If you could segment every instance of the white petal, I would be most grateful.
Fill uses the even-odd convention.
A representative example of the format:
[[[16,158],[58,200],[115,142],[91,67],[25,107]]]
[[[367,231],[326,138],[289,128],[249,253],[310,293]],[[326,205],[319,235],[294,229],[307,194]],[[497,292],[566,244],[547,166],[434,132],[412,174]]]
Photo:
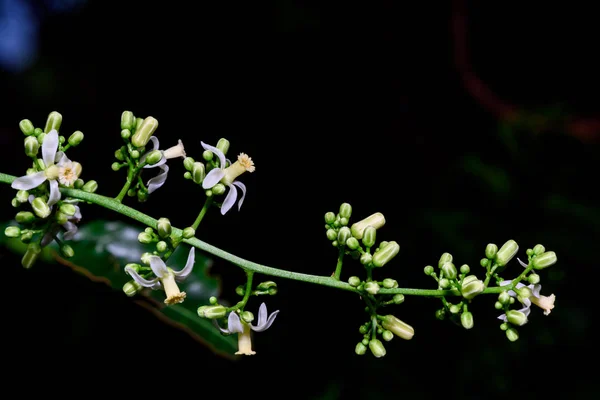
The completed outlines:
[[[153,178],[150,179],[147,184],[148,188],[148,193],[152,193],[153,192],[162,186],[165,182],[167,178],[169,167],[166,165],[161,165],[160,168],[163,171]]]
[[[192,246],[189,252],[187,261],[185,266],[182,270],[178,271],[172,271],[175,276],[176,281],[183,281],[191,272],[193,268],[195,260],[195,248],[193,247]]]
[[[58,165],[62,165],[68,162],[71,162],[71,160],[67,157],[65,153],[61,151],[60,151],[56,153],[55,160],[55,164]]]
[[[59,142],[58,133],[57,131],[53,129],[47,134],[44,137],[42,145],[42,158],[44,162],[46,167],[48,167],[54,164]]]
[[[44,170],[30,175],[27,175],[17,178],[12,182],[11,187],[18,190],[29,190],[34,188],[40,185],[47,179]]]
[[[246,194],[246,189],[245,185],[241,182],[236,182],[238,181],[232,183],[235,185],[239,187],[242,191],[242,196],[238,203],[238,211],[240,210]]]
[[[252,329],[257,332],[261,332],[268,329],[271,326],[279,312],[279,310],[277,310],[270,315],[266,322],[263,326],[259,326],[257,327],[251,326]]]
[[[43,247],[47,246],[49,244],[53,241],[55,237],[56,232],[53,228],[53,230],[46,232],[43,237],[40,243],[40,246]]]
[[[131,269],[131,267],[125,267],[125,272],[129,274],[134,280],[142,286],[147,287],[153,287],[158,280],[158,278],[155,278],[151,280],[147,280],[141,277],[135,270]]]
[[[534,285],[529,285],[534,287],[530,288],[532,289],[532,292],[535,297],[538,298],[540,297],[540,292],[542,287],[541,284],[538,284]]]
[[[259,308],[258,320],[258,324],[259,326],[264,324],[266,323],[268,314],[266,304],[263,302]]]
[[[227,195],[221,207],[221,214],[224,215],[231,209],[237,198],[237,190],[234,185],[229,185],[229,190]]]
[[[159,140],[155,136],[151,136],[150,139],[152,141],[153,147],[152,151],[159,149]]]
[[[228,331],[231,333],[243,333],[243,327],[239,317],[236,312],[232,312],[229,314],[228,321]]]
[[[71,240],[74,236],[77,233],[78,229],[77,225],[72,222],[67,221],[66,223],[62,225],[63,227],[66,231],[63,235],[64,240]]]
[[[517,259],[518,261],[522,267],[527,268],[528,266],[529,265],[523,262],[518,258]]]
[[[216,185],[225,175],[225,174],[224,170],[217,168],[215,168],[210,171],[206,176],[202,183],[202,187],[205,189],[209,189]]]
[[[223,333],[227,334],[231,334],[233,332],[231,332],[227,329],[225,329],[221,328],[216,319],[213,319],[213,322],[216,327]]]
[[[222,151],[215,147],[208,145],[201,141],[201,143],[202,147],[206,150],[210,150],[211,151],[218,156],[220,163],[219,167],[221,168],[219,169],[224,169],[226,166],[226,160],[224,155]]]
[[[156,256],[151,256],[150,259],[150,266],[155,275],[159,278],[163,278],[164,277],[169,273],[166,265],[162,259],[160,257]]]
[[[58,181],[54,180],[50,180],[52,181],[49,181],[50,189],[50,193],[49,198],[47,203],[49,207],[55,204],[61,199],[61,194],[58,185]]]
[[[75,205],[75,211],[74,215],[70,218],[68,219],[71,220],[76,220],[77,222],[82,219],[82,215],[79,206]]]
[[[498,319],[500,319],[504,321],[505,322],[507,322],[507,319],[506,314],[503,314],[499,316]]]

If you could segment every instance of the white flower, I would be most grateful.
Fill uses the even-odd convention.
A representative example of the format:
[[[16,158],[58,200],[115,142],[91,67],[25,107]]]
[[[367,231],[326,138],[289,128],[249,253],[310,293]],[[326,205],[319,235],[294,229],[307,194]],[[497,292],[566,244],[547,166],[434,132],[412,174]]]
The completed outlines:
[[[234,353],[237,355],[254,355],[255,351],[252,350],[251,341],[251,331],[260,332],[267,330],[271,326],[280,310],[273,312],[267,319],[267,308],[265,303],[262,303],[259,309],[258,324],[254,325],[242,321],[236,312],[230,312],[228,319],[228,329],[223,329],[219,327],[220,331],[226,334],[238,333],[238,352]]]
[[[526,287],[531,291],[531,296],[525,298],[518,296],[516,292],[512,290],[507,291],[511,297],[517,298],[522,303],[524,307],[517,311],[523,312],[527,316],[529,316],[531,304],[534,304],[544,310],[544,315],[549,315],[551,311],[554,307],[555,295],[547,296],[540,295],[541,288],[541,284],[531,285],[526,286],[522,283],[518,283],[515,289],[520,289]],[[500,282],[500,286],[504,286],[509,285],[512,281],[508,280]],[[506,322],[507,318],[504,313],[497,318]]]
[[[134,270],[130,267],[126,267],[125,270],[134,280],[142,286],[156,290],[157,289],[164,288],[167,297],[164,302],[169,305],[183,302],[186,296],[186,292],[180,292],[176,282],[181,282],[190,274],[193,268],[195,257],[195,249],[193,246],[189,252],[187,261],[185,267],[179,271],[175,271],[168,267],[160,257],[156,256],[150,256],[150,267],[157,278],[149,280],[143,278]]]
[[[151,193],[161,187],[166,181],[169,169],[169,167],[165,164],[168,159],[179,157],[185,158],[186,155],[182,141],[178,139],[178,144],[166,150],[161,150],[162,156],[160,160],[156,164],[150,165],[145,165],[144,168],[153,168],[158,167],[162,170],[158,175],[150,179],[147,183],[148,189],[148,193]],[[153,142],[153,148],[144,154],[140,160],[142,163],[149,153],[159,149],[159,140],[153,136],[149,139]]]
[[[54,205],[60,198],[59,183],[65,186],[72,186],[77,179],[81,171],[81,164],[70,161],[63,152],[57,152],[59,143],[58,132],[54,129],[45,135],[42,145],[42,157],[45,167],[44,171],[37,172],[33,174],[20,177],[14,180],[11,187],[20,190],[30,190],[39,186],[47,180],[49,183],[50,191],[47,204],[50,206]]]
[[[219,167],[211,170],[206,176],[202,183],[203,189],[210,189],[220,182],[229,187],[229,191],[221,207],[221,214],[223,215],[229,211],[237,199],[237,191],[236,186],[242,190],[242,196],[238,203],[238,210],[240,209],[246,194],[246,186],[242,183],[234,180],[244,172],[255,172],[255,167],[251,158],[244,153],[240,153],[236,162],[225,168],[226,162],[224,154],[217,148],[201,142],[203,149],[211,151],[219,157]]]

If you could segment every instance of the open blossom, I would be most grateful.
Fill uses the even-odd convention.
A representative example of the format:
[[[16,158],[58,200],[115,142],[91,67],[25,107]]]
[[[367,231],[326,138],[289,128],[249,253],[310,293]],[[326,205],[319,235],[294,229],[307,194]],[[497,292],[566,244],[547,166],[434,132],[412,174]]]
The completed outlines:
[[[144,166],[144,168],[153,168],[157,167],[161,169],[161,172],[147,182],[148,189],[148,193],[152,193],[163,185],[166,181],[169,169],[169,167],[165,164],[168,159],[179,157],[185,158],[186,154],[182,141],[180,139],[177,145],[173,146],[166,150],[160,150],[162,157],[157,163],[151,165],[149,164]],[[154,136],[149,137],[153,144],[153,148],[144,154],[141,159],[142,163],[148,155],[155,150],[159,150],[159,140]]]
[[[185,267],[179,271],[175,271],[168,267],[159,256],[150,256],[150,265],[151,269],[156,276],[155,278],[149,280],[141,277],[135,270],[130,267],[126,267],[125,270],[137,283],[144,287],[148,287],[154,290],[163,288],[167,297],[164,302],[169,305],[183,302],[186,296],[186,292],[181,292],[176,282],[182,282],[192,271],[195,259],[195,249],[193,246],[189,252],[187,261]]]
[[[271,326],[280,310],[278,310],[272,313],[268,316],[266,304],[262,303],[259,309],[259,313],[257,325],[253,325],[242,321],[236,312],[230,312],[228,319],[228,329],[223,329],[219,327],[220,331],[226,334],[238,333],[238,352],[234,353],[237,355],[254,355],[255,351],[252,350],[251,335],[251,331],[260,332],[267,330]]]
[[[523,312],[527,317],[529,314],[531,305],[534,304],[544,310],[544,315],[549,315],[554,307],[555,295],[546,296],[540,295],[541,288],[540,284],[526,286],[522,283],[517,283],[516,290],[526,287],[531,291],[531,296],[525,298],[518,296],[516,292],[512,290],[507,291],[509,295],[518,299],[522,303],[524,307],[517,311]],[[508,280],[500,282],[500,286],[504,286],[509,285],[512,281]],[[503,314],[497,318],[507,321],[506,314]]]
[[[220,182],[229,187],[229,191],[221,207],[221,214],[223,215],[228,212],[236,201],[238,195],[236,186],[242,190],[242,195],[238,203],[238,210],[240,209],[246,194],[246,188],[244,184],[234,180],[239,176],[246,171],[251,173],[255,171],[254,161],[245,153],[240,153],[236,162],[227,167],[224,153],[217,148],[201,142],[202,147],[207,150],[211,151],[219,157],[219,167],[211,170],[206,176],[202,183],[203,189],[210,189]]]
[[[42,145],[42,159],[45,166],[44,170],[30,175],[26,175],[15,179],[10,187],[20,190],[30,190],[39,186],[47,180],[49,183],[50,191],[47,203],[50,207],[57,203],[61,196],[59,189],[59,183],[64,186],[71,187],[78,178],[81,172],[81,165],[68,159],[63,152],[58,152],[59,139],[57,131],[53,129],[44,137]]]

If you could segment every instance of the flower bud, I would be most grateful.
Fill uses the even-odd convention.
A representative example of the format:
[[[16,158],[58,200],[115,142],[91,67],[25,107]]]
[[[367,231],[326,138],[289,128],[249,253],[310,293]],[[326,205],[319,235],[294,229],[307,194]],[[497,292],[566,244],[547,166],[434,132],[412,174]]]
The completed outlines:
[[[268,291],[268,290],[273,288],[277,288],[277,286],[276,282],[272,281],[264,281],[266,282],[262,282],[257,286],[257,290],[262,291]]]
[[[329,224],[333,224],[336,218],[335,214],[332,212],[327,212],[324,217],[326,223]]]
[[[358,239],[362,239],[365,230],[367,226],[371,226],[377,229],[381,228],[385,223],[385,218],[382,213],[376,213],[356,223],[351,226],[351,232],[354,237]]]
[[[162,253],[166,251],[168,247],[166,242],[161,240],[156,244],[156,248],[158,252]]]
[[[16,214],[15,218],[18,223],[23,224],[27,224],[32,222],[36,219],[35,218],[34,214],[28,211],[21,211]]]
[[[123,129],[132,130],[136,125],[136,121],[134,116],[132,112],[128,111],[124,111],[121,116],[121,121],[120,125],[121,129]]]
[[[383,328],[390,331],[399,337],[406,340],[410,340],[414,335],[414,331],[413,327],[405,323],[392,315],[387,315],[382,318],[382,324]]]
[[[366,353],[367,347],[361,342],[360,342],[356,345],[355,349],[355,353],[358,355],[363,355]]]
[[[200,184],[202,183],[205,177],[205,167],[203,163],[201,162],[194,162],[192,168],[192,179],[195,183]]]
[[[31,121],[27,119],[24,119],[20,121],[19,126],[20,129],[24,135],[29,136],[34,134],[35,129]]]
[[[240,296],[244,296],[245,294],[245,287],[241,285],[238,285],[235,290],[236,294]]]
[[[202,306],[197,309],[198,315],[203,318],[207,318],[211,319],[222,318],[228,313],[225,307],[221,305],[212,305],[210,306]]]
[[[149,234],[145,232],[141,232],[138,236],[138,240],[139,242],[144,244],[148,244],[153,242],[153,237]]]
[[[230,142],[226,139],[224,138],[220,138],[215,147],[220,150],[225,155],[226,155],[228,151],[230,146]]]
[[[399,253],[400,246],[394,241],[390,241],[382,250],[377,251],[373,256],[372,264],[376,267],[381,267],[388,263],[392,259]]]
[[[136,263],[129,263],[123,268],[128,269],[130,269],[138,273],[139,273],[141,269],[141,265],[140,265]]]
[[[462,326],[466,329],[470,329],[473,328],[474,324],[474,320],[473,316],[471,312],[463,312],[461,315],[461,322]]]
[[[360,278],[356,276],[352,276],[348,278],[348,282],[351,286],[356,287],[358,287],[361,282]]]
[[[483,292],[485,288],[484,282],[480,280],[474,275],[470,275],[465,277],[462,284],[461,292],[464,298],[468,299],[472,299],[477,295]]]
[[[21,231],[19,227],[15,226],[9,226],[7,227],[6,227],[4,232],[7,237],[11,238],[15,238],[20,236],[21,235]]]
[[[393,296],[392,300],[394,304],[401,304],[404,302],[405,298],[406,297],[402,294],[397,294]]]
[[[533,266],[533,268],[538,270],[546,268],[556,263],[557,261],[557,257],[554,251],[549,251],[537,256],[532,260]]]
[[[453,260],[453,258],[451,254],[446,252],[442,254],[438,262],[438,268],[442,268],[443,265],[448,262],[452,262]]]
[[[509,240],[502,246],[495,256],[495,260],[498,265],[502,267],[504,266],[517,254],[519,247],[514,240]]]
[[[384,330],[381,335],[384,340],[385,341],[389,342],[390,341],[393,339],[394,335],[391,331],[387,330]]]
[[[527,323],[528,322],[527,317],[523,312],[516,310],[510,310],[506,312],[507,321],[512,324],[514,325],[521,326]]]
[[[36,197],[31,204],[32,208],[37,216],[41,218],[46,218],[50,215],[51,211],[50,208],[44,199],[40,197]]]
[[[365,290],[369,293],[373,295],[375,295],[379,292],[380,288],[380,287],[377,282],[371,281],[365,283]]]
[[[83,185],[82,190],[89,193],[93,193],[97,191],[98,186],[97,182],[94,180],[90,180]]]
[[[128,129],[123,129],[120,134],[123,139],[128,140],[131,136],[131,131]]]
[[[72,204],[66,203],[62,203],[59,209],[61,210],[59,211],[69,216],[73,216],[76,212],[77,211],[76,207]]]
[[[74,256],[74,249],[68,244],[64,244],[60,247],[60,251],[63,256],[67,258],[70,258]]]
[[[538,244],[532,249],[534,254],[539,256],[545,252],[545,248],[543,245],[539,244]]]
[[[445,309],[438,309],[437,311],[436,309],[435,315],[436,319],[440,320],[444,320],[446,316],[446,312]]]
[[[498,251],[498,247],[497,245],[493,243],[490,243],[486,246],[485,253],[486,258],[490,259],[494,259]]]
[[[209,302],[211,305],[215,305],[219,302],[218,301],[217,297],[213,296],[212,296],[210,297],[209,298]]]
[[[19,203],[24,203],[28,201],[29,193],[28,191],[24,190],[18,190],[16,195],[15,197]]]
[[[58,131],[60,130],[60,128],[62,121],[62,116],[59,112],[53,111],[48,116],[44,130],[44,133],[49,133],[50,131],[54,129]]]
[[[328,239],[332,241],[337,239],[337,232],[333,229],[329,229],[326,231],[326,235]]]
[[[540,281],[540,277],[539,275],[535,273],[531,273],[527,278],[527,279],[530,284],[534,284],[534,285],[539,283]]]
[[[192,227],[186,227],[183,231],[183,236],[186,240],[195,236],[195,229]]]
[[[434,269],[433,266],[429,265],[425,267],[424,266],[424,271],[425,275],[429,276],[430,275],[434,273]]]
[[[341,227],[338,233],[337,239],[339,244],[341,245],[345,245],[347,240],[352,236],[350,229],[346,227]]]
[[[226,186],[221,183],[216,183],[211,189],[214,195],[220,195],[224,194],[226,189],[225,187]]]
[[[490,261],[490,260],[486,258],[482,258],[480,261],[480,265],[483,267],[487,267],[489,265]]]
[[[24,143],[25,154],[29,157],[35,157],[37,156],[40,145],[37,139],[33,136],[29,136],[25,138]]]
[[[27,269],[31,268],[35,263],[41,252],[41,246],[37,243],[30,243],[28,246],[26,251],[21,261],[22,266]]]
[[[342,203],[339,210],[339,215],[341,218],[345,218],[349,219],[351,217],[352,211],[352,206],[348,203]]]
[[[346,244],[347,247],[352,250],[356,250],[360,246],[358,241],[356,238],[352,237],[351,237],[347,239]]]
[[[498,301],[503,305],[505,305],[509,303],[511,297],[507,291],[504,291],[500,293],[498,297]]]
[[[362,242],[364,246],[369,248],[373,246],[374,246],[376,239],[376,229],[372,226],[367,226],[364,231],[363,234]]]
[[[162,159],[163,155],[161,151],[157,150],[152,150],[148,155],[145,160],[148,165],[152,165],[156,164]]]
[[[456,268],[452,262],[447,262],[442,265],[441,270],[443,274],[446,278],[451,280],[456,279],[457,275],[457,271]]]
[[[125,294],[129,297],[132,297],[144,288],[137,282],[133,280],[129,281],[129,282],[125,283],[122,289]]]
[[[374,356],[378,358],[382,357],[386,355],[386,350],[381,341],[377,339],[371,339],[369,343],[369,348]]]
[[[159,218],[157,222],[157,231],[158,235],[162,238],[168,237],[170,235],[172,231],[172,227],[169,219],[165,218]]]
[[[339,222],[341,226],[347,226],[349,222],[349,219],[344,217],[340,218]]]
[[[187,171],[192,171],[193,166],[195,161],[192,157],[185,157],[183,161],[184,167]]]
[[[372,255],[368,253],[363,253],[360,258],[360,263],[363,265],[367,265],[371,263],[372,261]]]
[[[158,120],[150,116],[145,118],[141,124],[136,130],[134,134],[131,139],[131,143],[136,147],[142,147],[146,145],[156,130],[158,126]]]
[[[506,335],[508,339],[512,342],[515,342],[519,337],[517,330],[513,328],[510,328],[506,330]]]
[[[470,272],[470,268],[467,264],[463,264],[460,268],[460,273],[463,274],[468,274]]]
[[[384,288],[390,289],[392,288],[396,288],[398,287],[398,283],[396,280],[389,278],[385,278],[382,283],[383,283]]]
[[[73,146],[74,147],[80,144],[82,141],[84,137],[83,133],[80,131],[76,131],[72,134],[71,134],[68,140],[69,145]]]
[[[254,319],[254,315],[252,312],[248,311],[245,311],[241,313],[240,317],[243,321],[247,323],[251,323]]]

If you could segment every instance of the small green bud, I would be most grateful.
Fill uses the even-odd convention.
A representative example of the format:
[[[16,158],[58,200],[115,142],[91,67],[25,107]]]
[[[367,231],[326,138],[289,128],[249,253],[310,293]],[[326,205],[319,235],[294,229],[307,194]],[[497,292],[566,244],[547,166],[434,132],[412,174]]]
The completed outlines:
[[[132,188],[127,191],[127,195],[130,197],[132,197],[136,196],[137,192],[137,190]]]
[[[348,282],[351,286],[356,287],[361,283],[361,279],[359,277],[355,276],[352,276],[348,278]]]
[[[35,130],[35,129],[31,121],[27,119],[24,119],[20,121],[19,126],[20,129],[24,135],[29,136],[33,135]]]
[[[197,184],[201,184],[206,176],[205,171],[205,167],[203,163],[199,162],[194,162],[192,168],[192,180]]]
[[[366,323],[366,324],[361,325],[359,329],[359,333],[363,335],[366,335],[369,331],[371,325],[370,323]]]
[[[161,240],[156,244],[156,248],[158,252],[162,253],[166,251],[168,247],[167,243],[166,242]]]
[[[388,263],[392,259],[399,253],[400,247],[395,241],[391,241],[382,249],[376,252],[373,256],[372,264],[376,267],[381,267]]]
[[[518,244],[513,240],[509,240],[502,246],[495,256],[495,260],[498,265],[502,267],[506,265],[517,253],[519,248]]]
[[[405,298],[406,297],[402,294],[397,294],[395,295],[394,295],[392,300],[394,304],[401,304],[404,302]]]
[[[531,256],[534,255],[533,249],[527,249],[526,252],[527,256]]]
[[[332,212],[327,212],[324,217],[326,224],[332,224],[335,222],[336,218],[335,214]]]
[[[444,320],[446,315],[446,313],[444,309],[438,309],[437,311],[436,309],[435,315],[436,319],[440,320]]]
[[[18,190],[16,195],[15,197],[19,203],[24,203],[28,201],[29,194],[28,191],[24,190]]]
[[[367,337],[365,337],[361,342],[363,345],[368,346],[370,339]]]
[[[457,271],[456,268],[452,262],[447,262],[442,265],[441,270],[444,276],[449,279],[451,280],[456,279],[457,275]]]
[[[80,131],[76,131],[72,134],[71,134],[68,140],[68,143],[72,146],[74,147],[80,144],[82,141],[84,137],[83,133]]]
[[[205,150],[204,152],[203,150],[202,156],[205,161],[208,162],[212,160],[214,156],[213,152],[209,150]]]
[[[98,186],[97,182],[94,180],[90,180],[83,185],[82,190],[89,193],[93,193],[97,191]]]
[[[434,270],[433,266],[427,265],[429,266],[424,267],[424,271],[425,275],[429,276],[430,275],[434,272]]]
[[[485,255],[487,258],[488,259],[494,259],[498,251],[498,247],[497,245],[493,243],[489,243],[486,247],[485,251]]]
[[[360,342],[356,345],[355,349],[355,353],[358,355],[363,355],[366,353],[367,347],[361,342]]]
[[[122,164],[118,162],[113,162],[111,165],[111,169],[116,172],[117,171],[118,171],[126,164]]]
[[[365,290],[369,293],[373,295],[375,295],[379,292],[380,288],[380,287],[377,282],[371,281],[365,283]]]
[[[506,335],[508,339],[512,342],[515,342],[519,337],[517,330],[513,328],[510,328],[506,330]]]
[[[27,224],[32,222],[35,220],[35,216],[32,212],[26,211],[21,211],[16,214],[15,218],[18,223],[23,224]]]
[[[29,243],[33,236],[33,231],[29,230],[23,230],[20,239],[23,243]]]
[[[365,230],[367,226],[371,226],[378,229],[384,226],[385,222],[385,218],[382,213],[376,213],[352,225],[351,230],[352,236],[358,239],[362,239]]]
[[[447,278],[443,278],[439,280],[439,285],[441,289],[446,289],[450,286],[450,282]]]
[[[185,180],[186,179],[191,180],[192,178],[191,172],[187,171],[186,171],[183,176]]]
[[[120,125],[121,129],[123,129],[132,130],[136,125],[136,121],[134,116],[132,112],[130,111],[124,111],[121,116],[121,120]]]
[[[398,283],[396,280],[389,278],[385,278],[382,283],[383,283],[384,288],[390,289],[392,288],[396,288],[398,287]]]
[[[125,129],[121,130],[121,137],[126,140],[128,140],[131,136],[131,131],[128,129]]]
[[[225,307],[221,305],[212,305],[210,306],[202,306],[197,309],[198,315],[203,318],[207,318],[211,319],[222,318],[228,313]]]
[[[172,227],[169,219],[167,218],[159,218],[157,222],[157,231],[158,235],[162,238],[168,237],[171,233],[172,231]]]
[[[480,265],[483,267],[487,267],[489,265],[490,261],[490,260],[486,258],[482,258],[480,261]]]
[[[438,262],[438,268],[442,268],[443,265],[448,262],[452,262],[453,260],[453,258],[451,254],[446,252],[442,254]]]
[[[381,341],[377,339],[371,339],[369,343],[369,348],[374,356],[378,358],[382,357],[386,355],[386,350]]]
[[[503,331],[505,331],[509,328],[509,324],[508,324],[505,322],[500,325],[500,329]]]
[[[59,209],[61,212],[69,216],[73,216],[76,212],[77,211],[76,207],[72,204],[68,203],[62,203]]]
[[[192,227],[186,227],[183,231],[183,236],[186,240],[195,236],[195,229]]]
[[[349,219],[351,217],[352,211],[352,206],[348,203],[342,203],[339,210],[339,215],[341,218],[345,218]]]
[[[63,225],[67,223],[69,218],[70,217],[60,211],[57,211],[55,214],[55,219],[59,224]]]
[[[461,314],[461,322],[462,326],[466,329],[469,329],[473,328],[474,324],[474,320],[473,316],[471,312],[465,312]]]
[[[138,241],[141,243],[145,244],[149,244],[153,242],[154,241],[152,236],[149,234],[145,232],[141,232],[138,236]]]
[[[360,263],[363,265],[367,265],[371,263],[372,261],[372,255],[368,253],[363,253],[360,258]]]
[[[500,293],[498,297],[498,301],[503,305],[509,304],[511,297],[507,291],[504,291]]]
[[[140,152],[137,150],[132,150],[130,153],[131,157],[134,159],[138,159],[140,156]]]
[[[461,292],[464,298],[468,299],[472,299],[477,295],[483,292],[485,288],[484,282],[480,280],[474,275],[470,275],[465,277],[462,284]]]
[[[73,257],[74,255],[74,249],[68,244],[63,244],[60,248],[61,253],[64,257],[69,258]]]
[[[6,227],[4,232],[7,237],[11,238],[15,238],[20,236],[21,235],[21,231],[19,227],[15,226],[9,226],[7,227]]]
[[[75,182],[74,184],[74,188],[77,189],[82,189],[82,186],[83,188],[85,182],[81,179],[78,178]]]
[[[28,246],[26,251],[21,261],[22,266],[27,269],[31,268],[35,263],[41,252],[41,246],[37,243],[30,243]]]
[[[64,136],[61,135],[57,138],[59,138],[59,142],[61,145],[64,144],[65,140],[66,140]]]
[[[328,239],[332,241],[337,239],[337,232],[333,229],[329,229],[326,231],[326,235]]]
[[[46,218],[50,215],[51,211],[51,210],[47,203],[44,199],[40,197],[36,197],[31,204],[32,208],[37,216],[41,218]]]
[[[346,245],[349,249],[354,250],[358,249],[360,245],[357,239],[353,237],[347,238]]]
[[[37,139],[33,136],[29,136],[25,138],[24,143],[25,154],[29,157],[35,157],[37,156],[40,145]]]
[[[397,336],[403,339],[408,340],[412,339],[414,335],[414,328],[392,315],[387,315],[382,318],[382,324],[383,328],[390,331]]]
[[[241,318],[243,321],[247,323],[251,323],[254,319],[254,315],[252,312],[248,311],[245,311],[241,313]]]
[[[134,134],[131,139],[131,143],[136,147],[144,147],[148,142],[156,130],[158,126],[158,120],[150,116],[145,118],[141,124],[136,130]]]
[[[141,265],[140,265],[136,263],[129,263],[123,268],[127,269],[131,269],[136,272],[139,273],[141,269]]]
[[[40,128],[35,128],[34,131],[33,135],[37,137],[42,134],[43,134],[43,130]]]
[[[13,198],[11,201],[11,205],[15,208],[19,207],[21,203],[16,199],[18,198]]]
[[[510,310],[506,312],[506,317],[508,322],[514,325],[521,326],[527,323],[528,322],[527,317],[523,312],[516,310]]]
[[[545,248],[543,245],[539,244],[538,244],[532,249],[534,254],[539,256],[545,252]]]
[[[534,284],[534,285],[539,283],[540,281],[540,277],[539,275],[535,273],[531,273],[527,278],[527,279],[530,284]]]
[[[349,219],[344,217],[343,217],[338,221],[340,221],[340,225],[343,226],[347,226],[349,222]]]
[[[521,299],[530,298],[533,294],[532,290],[528,287],[524,286],[519,289],[515,289],[515,291],[518,295]]]
[[[195,160],[191,157],[185,157],[183,161],[184,168],[188,171],[192,171]]]
[[[226,139],[224,138],[220,138],[215,147],[219,149],[225,155],[226,155],[228,151],[230,146],[230,142]]]
[[[133,280],[130,281],[124,284],[122,289],[126,296],[131,297],[135,296],[138,292],[142,290],[143,288],[139,283]]]
[[[460,273],[463,274],[468,274],[470,272],[470,268],[467,264],[463,264],[460,268]]]
[[[349,228],[345,227],[341,227],[338,233],[337,240],[340,245],[345,245],[347,240],[352,236]]]
[[[119,161],[124,161],[125,158],[123,152],[122,148],[117,150],[114,153],[115,158]]]
[[[461,307],[460,307],[457,305],[454,304],[449,307],[449,311],[453,314],[457,314],[461,311]]]
[[[532,260],[533,266],[534,269],[538,270],[546,268],[556,263],[557,261],[557,257],[554,251],[549,251],[537,256]]]
[[[135,125],[134,129],[136,130],[140,128],[144,121],[144,119],[140,117],[137,117],[135,120]]]
[[[394,335],[391,331],[387,330],[384,330],[382,333],[382,338],[385,339],[383,340],[388,342],[391,341],[393,339]]]
[[[225,185],[222,184],[222,183],[218,183],[212,187],[213,194],[218,196],[224,194],[226,189]]]
[[[158,163],[162,159],[163,155],[161,151],[159,150],[152,150],[147,156],[145,160],[147,165],[154,165]]]
[[[43,133],[43,132],[38,135],[36,135],[38,142],[40,145],[43,144],[44,139],[46,135],[46,133]]]
[[[257,286],[257,290],[260,291],[268,291],[268,290],[273,288],[277,288],[277,286],[276,282],[272,281],[264,281],[266,282],[262,282]]]
[[[500,301],[496,301],[494,304],[495,309],[498,310],[499,310],[503,309],[503,305]]]
[[[56,111],[52,111],[48,116],[44,130],[44,133],[49,133],[52,129],[59,131],[62,121],[62,115]]]
[[[237,289],[235,290],[236,294],[240,296],[244,296],[245,294],[245,290],[244,286],[241,286],[241,285],[235,288]]]
[[[376,230],[375,228],[371,226],[367,226],[364,231],[363,234],[362,243],[363,243],[365,247],[369,248],[374,246],[376,239]]]
[[[212,295],[209,299],[209,303],[212,305],[216,305],[218,302],[218,301],[217,297],[213,296]]]

